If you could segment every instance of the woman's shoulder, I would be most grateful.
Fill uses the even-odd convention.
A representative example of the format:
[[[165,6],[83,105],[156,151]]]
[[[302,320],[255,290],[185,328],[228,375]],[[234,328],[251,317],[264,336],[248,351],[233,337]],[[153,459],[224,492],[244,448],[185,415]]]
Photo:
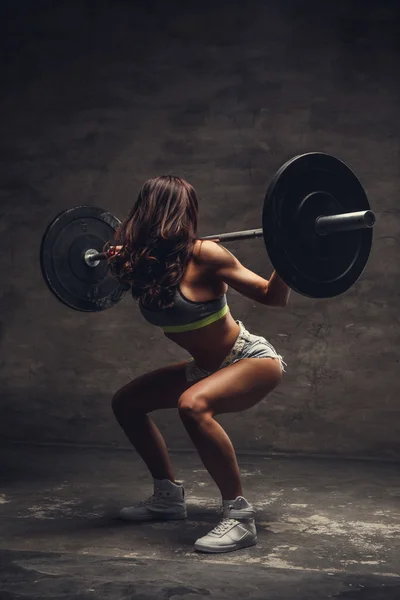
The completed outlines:
[[[197,271],[202,273],[202,276],[208,279],[212,279],[219,280],[223,279],[221,274],[235,270],[240,264],[237,258],[232,253],[219,243],[211,240],[197,240],[194,251],[193,261],[197,268]]]
[[[211,240],[197,240],[194,249],[193,258],[198,262],[205,265],[213,266],[217,266],[221,264],[229,263],[236,260],[232,253],[219,243]]]
[[[211,266],[215,260],[218,256],[221,249],[218,243],[210,240],[204,240],[198,239],[195,243],[193,251],[193,259],[196,264],[203,266]]]
[[[225,250],[220,244],[210,240],[196,240],[193,252],[193,257],[191,264],[188,270],[189,279],[195,282],[202,287],[212,290],[212,298],[219,297],[227,291],[227,287],[222,281],[218,274],[219,265],[221,264],[221,253],[224,254]]]

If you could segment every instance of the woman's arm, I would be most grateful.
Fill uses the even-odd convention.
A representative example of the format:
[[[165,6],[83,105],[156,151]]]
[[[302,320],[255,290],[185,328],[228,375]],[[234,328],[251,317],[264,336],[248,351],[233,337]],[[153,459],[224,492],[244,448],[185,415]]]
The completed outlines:
[[[285,306],[287,305],[291,290],[289,286],[281,279],[275,270],[274,270],[269,280],[268,285],[268,293],[272,302],[274,302],[279,306]]]
[[[269,281],[265,279],[243,266],[237,258],[224,247],[219,244],[212,241],[203,240],[199,254],[199,261],[209,269],[211,274],[221,279],[231,287],[245,296],[264,305],[280,307],[286,306],[290,291],[288,287],[279,277],[274,271]]]

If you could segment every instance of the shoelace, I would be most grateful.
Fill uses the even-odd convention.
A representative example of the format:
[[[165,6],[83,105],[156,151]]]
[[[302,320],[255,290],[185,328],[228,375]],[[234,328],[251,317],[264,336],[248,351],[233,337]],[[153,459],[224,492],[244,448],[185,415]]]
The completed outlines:
[[[157,492],[145,500],[139,502],[138,505],[141,506],[149,504],[152,504],[154,501],[162,499],[163,497],[162,493],[158,492],[157,494]]]
[[[140,507],[141,506],[144,505],[151,504],[155,501],[162,499],[163,497],[162,493],[159,492],[154,494],[148,498],[144,500],[139,502]]]
[[[225,533],[231,526],[240,522],[236,520],[231,518],[223,518],[221,521],[210,533],[221,534]]]
[[[146,505],[152,503],[155,499],[155,495],[152,495],[152,496],[144,500],[139,502],[138,505],[141,506]]]

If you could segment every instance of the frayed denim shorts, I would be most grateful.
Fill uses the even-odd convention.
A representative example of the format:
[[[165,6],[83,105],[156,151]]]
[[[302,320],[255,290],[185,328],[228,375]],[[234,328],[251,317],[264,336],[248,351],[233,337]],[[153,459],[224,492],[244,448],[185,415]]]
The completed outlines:
[[[188,382],[196,382],[209,376],[214,372],[218,371],[239,361],[246,358],[277,358],[284,373],[287,365],[283,360],[282,356],[277,353],[275,349],[264,337],[255,335],[248,332],[241,321],[236,321],[240,327],[240,331],[235,343],[228,355],[216,371],[209,372],[197,366],[193,358],[189,360],[186,366],[186,378]]]

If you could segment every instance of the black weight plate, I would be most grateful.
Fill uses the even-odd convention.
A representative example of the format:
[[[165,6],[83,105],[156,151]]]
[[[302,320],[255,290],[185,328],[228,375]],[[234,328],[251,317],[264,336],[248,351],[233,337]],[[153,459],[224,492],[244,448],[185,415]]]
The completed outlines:
[[[327,298],[342,294],[354,284],[363,272],[369,256],[372,243],[372,228],[318,235],[315,230],[315,221],[318,216],[369,210],[370,206],[364,190],[356,176],[347,165],[335,157],[322,153],[308,153],[293,158],[283,165],[275,175],[267,191],[264,203],[262,217],[264,241],[271,263],[279,275],[292,289],[305,296],[319,298]]]
[[[125,289],[110,275],[106,260],[100,261],[98,266],[94,267],[87,265],[83,257],[87,249],[94,249],[98,252],[102,252],[106,242],[113,239],[114,233],[120,222],[116,217],[100,208],[91,206],[76,206],[61,213],[50,223],[43,235],[40,252],[40,261],[43,276],[49,288],[56,297],[68,306],[80,311],[91,312],[102,311],[116,304],[121,298]]]

